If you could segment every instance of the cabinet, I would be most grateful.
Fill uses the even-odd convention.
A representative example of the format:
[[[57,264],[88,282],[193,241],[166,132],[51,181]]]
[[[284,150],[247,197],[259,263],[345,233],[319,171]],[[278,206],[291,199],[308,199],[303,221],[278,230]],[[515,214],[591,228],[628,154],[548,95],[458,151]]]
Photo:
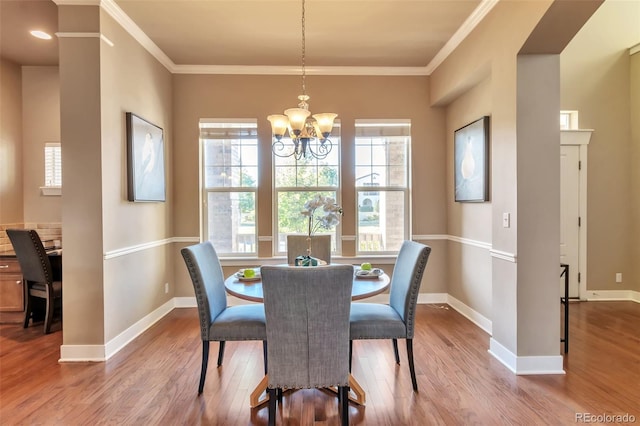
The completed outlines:
[[[19,312],[24,311],[24,296],[23,279],[19,264],[16,258],[0,258],[0,312]]]

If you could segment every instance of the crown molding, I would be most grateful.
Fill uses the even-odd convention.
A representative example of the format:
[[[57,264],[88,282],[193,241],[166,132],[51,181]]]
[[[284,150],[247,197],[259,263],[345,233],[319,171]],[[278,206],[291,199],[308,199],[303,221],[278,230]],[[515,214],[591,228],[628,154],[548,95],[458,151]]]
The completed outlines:
[[[261,75],[299,75],[301,71],[300,67],[282,66],[211,65],[176,65],[113,0],[52,0],[58,5],[88,5],[101,7],[172,74]],[[407,67],[331,66],[306,68],[307,75],[375,76],[428,76],[445,60],[496,4],[500,0],[483,0],[426,67]]]
[[[493,8],[494,6],[498,4],[499,0],[483,0],[478,6],[436,55],[425,68],[426,75],[431,75],[431,74],[462,42],[471,32]]]
[[[257,66],[235,65],[174,65],[172,73],[181,74],[210,74],[259,75],[294,75],[299,76],[301,73],[301,67],[283,66]],[[306,75],[355,75],[360,76],[364,75],[369,76],[421,76],[428,75],[426,71],[426,67],[384,67],[330,66],[321,66],[317,67],[306,67]]]
[[[636,53],[640,52],[640,43],[638,43],[630,48],[630,55],[636,54]]]
[[[53,0],[54,3],[59,6],[63,5],[82,6],[99,6],[101,2],[101,0]]]
[[[101,7],[137,41],[168,70],[173,73],[174,63],[142,30],[115,2],[114,0],[101,0],[100,3]]]

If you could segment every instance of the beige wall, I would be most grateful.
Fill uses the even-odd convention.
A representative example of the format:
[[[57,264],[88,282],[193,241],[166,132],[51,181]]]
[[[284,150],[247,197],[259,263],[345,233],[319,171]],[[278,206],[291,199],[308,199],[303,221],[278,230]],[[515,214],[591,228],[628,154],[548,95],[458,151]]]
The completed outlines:
[[[44,184],[44,142],[60,142],[60,100],[58,67],[47,67],[25,66],[22,70],[23,132],[23,174],[24,222],[41,223],[61,223],[61,196],[43,196],[40,189]]]
[[[177,247],[155,243],[171,237],[198,238],[200,214],[198,128],[199,118],[257,117],[262,151],[270,150],[270,131],[266,116],[294,105],[300,88],[300,77],[268,76],[171,75],[96,6],[60,6],[60,31],[100,32],[116,43],[113,48],[96,38],[62,38],[60,44],[61,129],[65,170],[62,216],[65,232],[65,345],[105,344],[173,296],[193,296],[193,290]],[[532,144],[536,136],[530,128],[535,118],[526,122],[530,129],[520,134],[518,110],[532,105],[517,98],[529,82],[518,74],[517,53],[551,2],[500,2],[489,15],[431,77],[367,77],[309,76],[307,82],[312,111],[336,111],[342,120],[343,160],[352,161],[353,122],[357,118],[411,118],[413,126],[412,169],[413,186],[412,235],[450,235],[491,245],[493,249],[516,255],[528,253],[522,246],[529,238],[536,243],[547,234],[535,235],[536,223],[530,219],[519,224],[518,209],[527,204],[519,193],[532,184],[533,174],[548,165],[553,148],[541,146],[540,164],[517,170],[519,143]],[[557,297],[544,287],[542,296],[528,300],[524,296],[535,293],[536,265],[551,273],[550,262],[535,255],[519,257],[517,264],[490,256],[487,248],[437,240],[424,242],[434,247],[421,292],[448,292],[493,321],[493,337],[517,355],[557,354],[558,320]],[[126,153],[124,113],[131,110],[165,129],[168,180],[167,203],[130,203],[126,201]],[[491,115],[491,202],[475,205],[453,203],[451,131],[482,115]],[[270,155],[262,165],[258,203],[263,207],[258,222],[260,236],[271,236],[271,172]],[[343,235],[355,234],[353,206],[343,202],[346,210]],[[344,175],[343,201],[354,199],[350,171]],[[502,212],[512,212],[512,228],[502,228]],[[259,256],[271,256],[270,242],[260,242]],[[552,190],[537,208],[554,207]],[[354,254],[353,243],[343,243],[344,255]],[[542,64],[542,74],[553,73],[553,57],[550,64]],[[546,122],[554,111],[534,111]],[[542,327],[527,330],[527,324],[537,324],[542,317]],[[163,294],[164,281],[170,284],[170,294]],[[535,146],[527,145],[530,153],[537,154]],[[129,249],[148,244],[153,248]]]
[[[485,248],[470,244],[448,243],[448,293],[487,318],[491,318],[491,259],[486,245],[490,245],[492,240],[492,230],[491,221],[492,205],[491,201],[484,203],[464,203],[454,202],[455,185],[453,167],[448,167],[446,178],[446,190],[448,221],[447,234],[485,244]],[[447,134],[446,139],[447,165],[454,164],[454,132],[465,125],[491,113],[491,78],[486,78],[454,100],[446,109],[446,118]],[[489,138],[489,153],[493,152]]]
[[[63,270],[64,275],[63,311],[65,320],[63,324],[63,346],[76,344],[89,345],[101,345],[105,342],[102,190],[100,97],[100,58],[101,40],[94,37],[59,38],[60,84],[60,104],[63,175],[63,188],[62,219],[64,238]],[[86,6],[77,7],[59,6],[59,32],[99,32],[98,8]]]
[[[281,111],[295,104],[301,82],[299,76],[191,75],[174,75],[174,107],[175,235],[179,237],[199,237],[199,178],[198,123],[200,118],[257,118],[261,157],[258,198],[259,213],[258,224],[258,236],[271,236],[272,199],[271,192],[271,131],[267,116]],[[412,122],[413,235],[442,234],[446,231],[445,190],[442,184],[445,178],[444,122],[442,110],[429,107],[428,77],[390,77],[308,76],[307,85],[311,111],[335,111],[341,120],[342,158],[346,163],[353,163],[354,119],[359,118],[409,118]],[[342,176],[343,182],[342,203],[345,210],[342,223],[342,235],[355,235],[355,209],[353,183],[353,170],[347,169]],[[423,286],[422,292],[446,291],[445,254],[434,250]],[[193,291],[188,281],[181,284],[177,291],[179,296],[191,296]],[[271,257],[271,243],[264,242],[259,245],[259,256]],[[356,251],[352,241],[343,241],[343,255],[353,256]],[[176,268],[185,269],[182,260],[178,258]]]
[[[125,113],[130,110],[164,128],[167,159],[171,157],[171,75],[99,7],[85,6],[59,6],[60,32],[100,32],[114,43],[113,48],[96,37],[73,37],[60,39],[61,124],[64,170],[63,224],[65,236],[65,290],[63,301],[65,320],[63,353],[77,345],[105,345],[173,297],[173,267],[168,254],[173,252],[165,240],[171,237],[171,162],[167,163],[167,203],[133,203],[126,201],[126,152]],[[169,283],[171,291],[165,295],[164,283]]]
[[[102,203],[103,215],[103,250],[107,253],[142,244],[161,242],[172,236],[171,210],[172,200],[171,146],[172,116],[171,74],[103,11],[101,17],[101,31],[115,44],[112,48],[102,43],[100,60],[101,92]],[[111,258],[104,261],[104,274],[105,340],[110,340],[173,297],[173,291],[165,295],[164,285],[168,282],[173,290],[173,263],[168,261],[169,244],[162,245]],[[129,110],[164,129],[167,190],[167,200],[163,203],[136,203],[127,201],[127,160],[125,115]]]
[[[541,339],[537,336],[518,335],[519,322],[525,320],[518,311],[521,292],[518,271],[519,264],[507,259],[517,257],[518,232],[521,232],[517,208],[518,196],[517,146],[518,142],[517,123],[518,100],[517,95],[517,53],[551,2],[541,2],[500,2],[432,75],[431,100],[447,107],[447,127],[449,131],[458,128],[460,123],[467,123],[470,116],[490,115],[491,119],[491,171],[490,202],[479,206],[460,205],[453,202],[452,182],[447,195],[449,230],[453,235],[474,240],[487,238],[491,248],[505,254],[504,258],[492,257],[485,247],[484,252],[472,245],[459,242],[450,242],[449,271],[468,271],[464,273],[453,273],[457,295],[467,299],[471,308],[483,313],[489,308],[493,339],[513,354],[528,355],[518,351],[522,343],[528,341],[548,354],[557,353],[557,348],[550,348],[551,342],[548,335]],[[480,299],[468,298],[469,288],[479,292],[478,287],[490,293]],[[502,212],[511,213],[511,228],[502,228]],[[468,102],[473,99],[482,102],[472,107]],[[453,173],[451,160],[448,173],[450,180]],[[534,260],[517,258],[519,263]],[[480,277],[474,277],[474,270],[480,271]],[[480,214],[481,219],[476,221],[473,214]],[[447,136],[447,140],[452,143],[452,136]]]
[[[519,357],[557,355],[559,351],[559,316],[557,304],[557,275],[559,252],[559,134],[557,124],[559,105],[559,74],[558,55],[567,42],[597,6],[598,2],[564,3],[557,7],[550,1],[531,2],[500,2],[432,75],[432,101],[447,107],[447,128],[449,132],[469,120],[468,116],[491,115],[491,201],[481,206],[456,205],[451,192],[447,196],[449,232],[463,240],[451,242],[449,265],[454,295],[465,299],[473,309],[483,313],[489,308],[492,331],[491,350],[506,350]],[[490,268],[486,267],[490,256],[474,243],[488,235],[491,249]],[[491,300],[467,297],[472,291],[491,292]],[[503,212],[511,215],[510,228],[502,227]],[[565,22],[572,17],[569,30],[557,22]],[[476,270],[479,277],[470,272]]]
[[[632,218],[633,233],[631,237],[631,256],[635,282],[634,290],[640,292],[640,262],[634,261],[636,259],[640,259],[640,244],[636,244],[640,239],[640,167],[636,166],[640,163],[640,51],[631,56],[630,61],[630,88],[631,100],[630,105],[632,154],[631,158],[632,196]]]
[[[632,256],[639,240],[629,231],[638,227],[639,215],[632,213],[631,202],[639,187],[633,184],[632,173],[637,167],[632,161],[631,124],[639,122],[637,112],[635,118],[629,113],[631,98],[630,57],[627,49],[640,41],[640,1],[615,1],[607,0],[578,33],[563,52],[561,58],[561,108],[567,110],[578,110],[580,128],[594,129],[588,150],[587,237],[587,262],[588,290],[640,290],[640,277],[634,267],[639,256]],[[623,272],[623,284],[617,284],[614,277],[617,272]]]
[[[22,170],[23,166],[22,141],[22,75],[20,66],[12,62],[2,59],[0,63],[0,225],[19,223],[23,222],[23,189]]]

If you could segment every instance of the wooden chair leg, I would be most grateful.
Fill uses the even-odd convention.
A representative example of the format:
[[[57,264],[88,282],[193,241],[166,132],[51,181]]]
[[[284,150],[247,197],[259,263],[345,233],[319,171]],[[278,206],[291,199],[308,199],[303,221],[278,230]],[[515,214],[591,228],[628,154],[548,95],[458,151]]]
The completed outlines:
[[[217,364],[218,367],[222,366],[224,354],[225,345],[225,341],[219,341],[219,350]]]
[[[202,394],[206,376],[208,362],[210,341],[203,341],[202,364],[201,369],[201,373],[198,391],[198,395]]]
[[[27,328],[32,315],[33,305],[32,299],[29,293],[28,289],[26,289],[25,294],[25,299],[26,303],[25,310],[25,315],[23,324],[23,328]],[[28,285],[25,281],[25,289]]]
[[[407,350],[409,365],[413,388],[414,391],[418,391],[418,387],[416,377],[414,364],[413,351],[412,339],[406,339]]]
[[[276,400],[277,398],[276,393],[276,389],[272,388],[268,388],[267,391],[269,400],[268,403],[268,426],[275,426],[276,421]]]
[[[349,386],[341,386],[338,388],[339,396],[339,403],[340,405],[339,410],[341,418],[341,426],[349,426]]]
[[[54,306],[54,302],[53,297],[47,297],[45,301],[45,307],[44,330],[44,334],[49,334],[53,317]]]
[[[392,339],[393,346],[396,363],[397,364],[398,364],[399,366],[400,362],[397,339]]]
[[[267,342],[265,339],[263,342],[263,356],[264,370],[264,374],[267,375],[268,368],[267,349]]]

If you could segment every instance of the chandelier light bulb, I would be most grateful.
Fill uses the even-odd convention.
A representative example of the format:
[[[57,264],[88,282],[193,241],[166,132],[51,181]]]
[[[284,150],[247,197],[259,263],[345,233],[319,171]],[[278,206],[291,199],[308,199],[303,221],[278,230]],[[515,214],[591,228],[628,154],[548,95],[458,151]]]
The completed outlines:
[[[305,126],[306,120],[310,113],[309,111],[301,108],[291,108],[284,111],[285,115],[289,118],[289,124],[296,135],[300,134]]]
[[[289,122],[288,117],[284,115],[277,114],[275,115],[270,115],[266,118],[270,121],[272,128],[272,132],[279,141],[284,135],[289,126]]]
[[[334,120],[338,115],[334,113],[320,113],[318,114],[314,114],[313,117],[316,121],[320,134],[322,134],[323,138],[327,138],[331,132],[333,126]]]

